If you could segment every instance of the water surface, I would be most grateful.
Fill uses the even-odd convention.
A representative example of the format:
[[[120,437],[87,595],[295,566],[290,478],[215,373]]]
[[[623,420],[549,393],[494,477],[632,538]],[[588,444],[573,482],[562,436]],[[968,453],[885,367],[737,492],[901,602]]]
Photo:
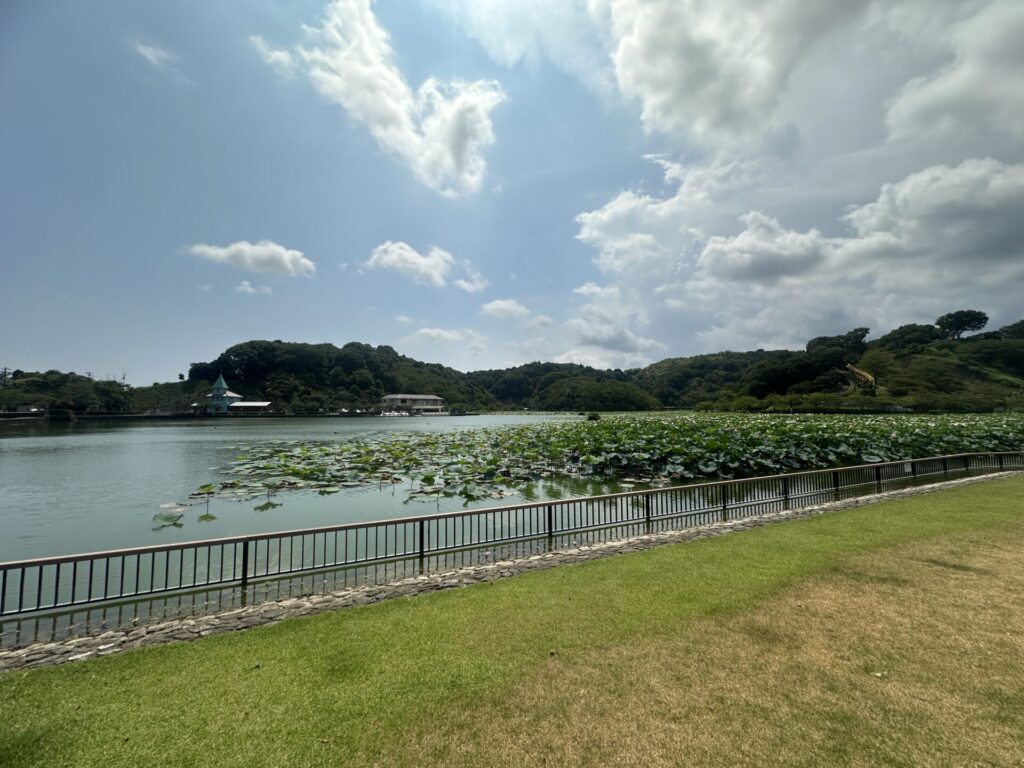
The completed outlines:
[[[270,440],[346,440],[392,432],[445,431],[578,418],[574,416],[497,415],[468,417],[362,418],[236,418],[177,421],[81,421],[70,423],[26,422],[0,424],[0,561],[289,529],[462,509],[462,499],[405,502],[403,487],[384,486],[346,490],[333,496],[321,496],[309,491],[286,491],[273,494],[272,500],[282,506],[259,512],[253,508],[266,499],[243,501],[217,499],[189,507],[178,528],[153,529],[152,519],[163,503],[183,502],[198,486],[223,479],[218,469],[234,459],[240,445]],[[555,495],[610,491],[614,487],[529,488],[530,499]],[[497,502],[488,499],[469,506],[494,506]],[[206,512],[217,519],[201,522],[198,518]],[[512,497],[510,503],[526,500]]]

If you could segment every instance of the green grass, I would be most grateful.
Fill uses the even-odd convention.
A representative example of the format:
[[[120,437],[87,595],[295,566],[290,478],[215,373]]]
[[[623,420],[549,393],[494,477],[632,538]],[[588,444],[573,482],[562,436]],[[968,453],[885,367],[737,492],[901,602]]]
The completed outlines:
[[[954,580],[992,593],[965,599],[964,605],[1019,606],[1024,590],[1004,594],[1015,581],[987,576],[1009,566],[987,557],[1019,555],[1024,522],[1024,478],[1013,478],[721,537],[526,575],[494,583],[285,622],[269,627],[55,668],[0,674],[0,766],[232,765],[633,764],[687,763],[679,749],[708,742],[695,730],[702,722],[709,733],[730,734],[740,721],[770,728],[757,739],[773,752],[737,751],[724,764],[772,764],[792,746],[788,734],[803,734],[811,754],[828,762],[876,764],[926,764],[939,740],[913,716],[915,705],[886,700],[859,709],[843,703],[869,694],[859,685],[898,651],[871,637],[903,637],[910,650],[944,634],[928,623],[949,608],[941,590]],[[1005,730],[1024,730],[1024,688],[1005,676],[1024,665],[1019,641],[1002,658],[1003,677],[962,675],[955,651],[936,649],[918,684],[952,696],[947,687],[975,689],[996,715],[986,739],[995,745]],[[831,606],[861,604],[856,634],[824,620],[804,625],[806,603],[827,616]],[[877,742],[879,712],[900,726],[888,741]],[[964,636],[985,625],[985,614],[958,630]],[[663,703],[640,719],[631,716],[655,701]],[[868,631],[874,616],[888,617],[889,624]],[[754,685],[750,676],[775,669],[777,673]],[[919,623],[907,626],[908,609],[917,606]],[[749,651],[765,654],[748,670]],[[928,737],[915,747],[915,727]],[[910,588],[921,592],[904,606]]]

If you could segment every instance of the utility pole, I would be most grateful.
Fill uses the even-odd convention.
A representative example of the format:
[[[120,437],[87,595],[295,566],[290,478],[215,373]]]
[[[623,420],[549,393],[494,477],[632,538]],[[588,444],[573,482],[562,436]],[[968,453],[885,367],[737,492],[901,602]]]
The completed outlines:
[[[5,365],[0,372],[0,387],[5,388],[7,384],[8,374],[8,369]]]

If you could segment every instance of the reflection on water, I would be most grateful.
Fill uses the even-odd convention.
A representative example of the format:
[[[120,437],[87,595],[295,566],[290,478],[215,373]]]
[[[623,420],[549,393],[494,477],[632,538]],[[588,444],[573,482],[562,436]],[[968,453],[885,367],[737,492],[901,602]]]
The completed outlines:
[[[216,499],[187,504],[182,512],[171,509],[201,485],[221,480],[218,470],[236,457],[238,446],[269,440],[345,440],[398,432],[447,431],[578,417],[529,415],[399,419],[372,418],[274,419],[208,419],[189,421],[82,421],[70,423],[25,422],[0,424],[0,561],[325,525],[463,509],[462,499],[442,497],[406,503],[408,485],[383,483],[324,496],[305,491],[276,493],[258,498]],[[546,481],[529,488],[529,500],[601,492],[613,486],[570,480],[563,484]],[[153,517],[162,513],[181,517],[165,525],[154,525]],[[500,503],[487,498],[468,507],[490,506]],[[509,503],[528,500],[511,496]]]

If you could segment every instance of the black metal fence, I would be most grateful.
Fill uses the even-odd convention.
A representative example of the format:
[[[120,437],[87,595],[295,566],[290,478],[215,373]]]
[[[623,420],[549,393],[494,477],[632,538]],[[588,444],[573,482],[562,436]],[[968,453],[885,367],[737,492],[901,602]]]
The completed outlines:
[[[164,598],[165,603],[182,594],[201,592],[215,594],[222,608],[225,594],[237,593],[243,601],[282,594],[282,590],[256,589],[260,583],[287,580],[287,593],[313,591],[317,575],[358,572],[362,583],[492,560],[505,555],[739,519],[864,495],[915,482],[1024,468],[1024,452],[964,454],[725,481],[352,524],[0,563],[0,630],[6,617],[45,616],[85,608]],[[350,583],[347,574],[333,582]]]

